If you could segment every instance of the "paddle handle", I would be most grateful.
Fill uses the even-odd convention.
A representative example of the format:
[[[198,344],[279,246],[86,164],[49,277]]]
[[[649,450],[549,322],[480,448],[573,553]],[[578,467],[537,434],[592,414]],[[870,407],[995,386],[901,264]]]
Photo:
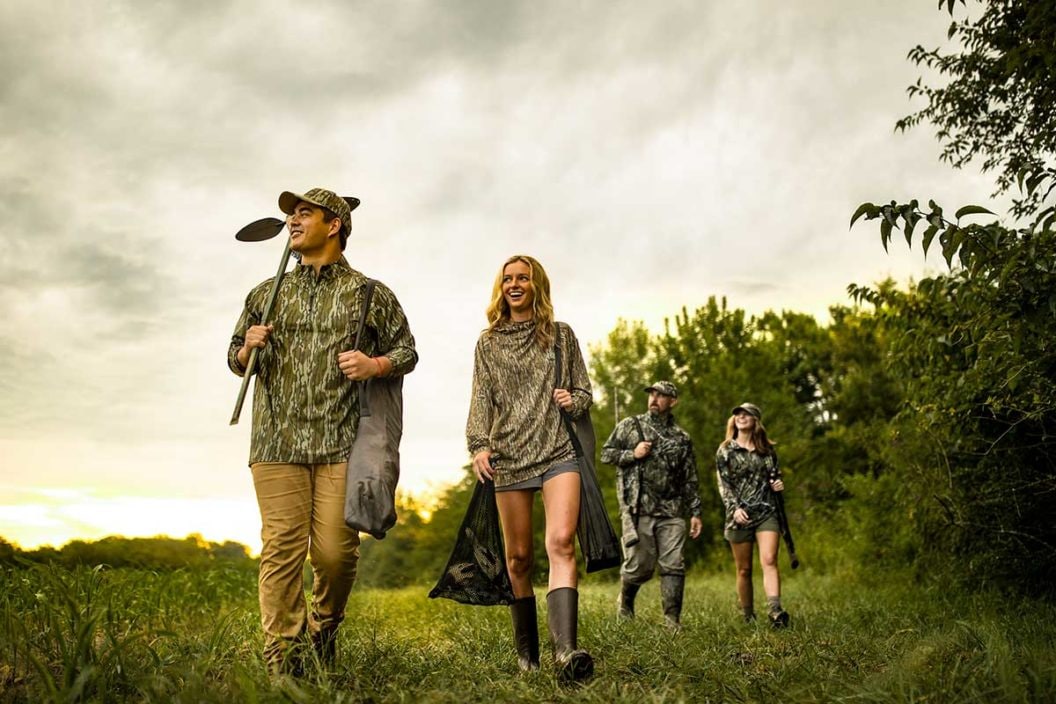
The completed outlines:
[[[272,286],[262,317],[262,323],[267,324],[272,312],[290,256],[290,239],[288,236],[279,267]],[[247,394],[250,378],[255,372],[259,348],[252,348],[238,395],[233,413],[229,425],[234,425],[238,423],[241,411]]]

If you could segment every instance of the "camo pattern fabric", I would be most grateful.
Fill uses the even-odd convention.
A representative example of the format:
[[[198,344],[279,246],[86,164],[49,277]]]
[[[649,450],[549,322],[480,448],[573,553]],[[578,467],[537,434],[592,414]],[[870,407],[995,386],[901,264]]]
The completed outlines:
[[[350,217],[351,209],[348,201],[338,196],[332,191],[320,188],[313,188],[304,194],[300,194],[287,191],[280,194],[278,203],[281,211],[288,215],[292,215],[297,204],[302,201],[316,205],[329,210],[340,218],[345,229],[345,233],[349,232],[351,225]]]
[[[337,355],[353,348],[367,278],[343,258],[316,271],[312,266],[298,265],[283,277],[270,322],[274,327],[265,346],[258,353],[253,401],[253,420],[249,461],[306,464],[346,462],[354,440],[359,417],[358,384],[347,379],[338,367]],[[392,362],[392,375],[405,375],[415,367],[418,357],[405,314],[392,291],[379,282],[374,291],[360,348],[368,356],[387,356]],[[241,377],[245,372],[235,356],[244,343],[245,330],[260,323],[274,279],[268,279],[250,291],[233,334],[228,352],[228,366]]]
[[[637,515],[673,518],[700,517],[702,512],[695,455],[691,438],[675,421],[672,414],[646,413],[624,419],[617,425],[601,450],[601,462],[617,466],[617,493],[621,511]],[[633,450],[644,437],[645,441],[652,443],[650,454],[640,460],[634,458]],[[643,431],[639,436],[636,417]]]
[[[725,530],[751,529],[759,525],[775,513],[776,508],[770,483],[771,479],[781,479],[777,456],[772,449],[767,455],[745,449],[734,438],[720,446],[716,455],[718,489],[725,509]],[[736,524],[733,519],[734,510],[743,507],[750,519],[748,524]]]
[[[467,447],[472,456],[485,449],[490,449],[496,487],[502,487],[539,476],[556,463],[575,460],[575,454],[553,397],[555,373],[555,355],[553,346],[542,349],[535,338],[535,320],[506,323],[482,333],[476,345],[470,409],[466,427]],[[563,356],[562,387],[571,391],[574,406],[569,412],[574,419],[585,413],[592,403],[592,391],[585,364],[575,335],[567,324],[557,323],[560,327],[560,341]]]

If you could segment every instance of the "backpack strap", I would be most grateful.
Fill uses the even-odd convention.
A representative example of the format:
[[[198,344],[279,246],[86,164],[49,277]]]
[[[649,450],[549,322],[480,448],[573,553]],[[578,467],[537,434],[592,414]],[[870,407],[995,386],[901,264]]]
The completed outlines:
[[[576,433],[572,424],[572,419],[564,408],[558,406],[562,421],[565,427],[577,458],[584,456],[582,444]],[[561,351],[560,336],[560,325],[555,321],[555,336],[554,343],[555,365],[555,379],[554,388],[560,388],[561,382],[561,373],[563,361],[563,356]]]
[[[363,301],[361,307],[360,316],[358,322],[356,334],[353,346],[353,350],[359,350],[368,315],[369,309],[372,301],[373,293],[378,281],[373,279],[368,278],[363,295]]]
[[[363,299],[355,339],[353,345],[353,350],[359,350],[361,344],[374,291],[379,281],[368,278],[363,295]],[[367,392],[367,381],[359,381],[358,386],[358,398],[361,417],[367,417],[371,415],[369,396]]]
[[[641,425],[639,417],[636,415],[632,417],[640,438],[640,442],[646,442],[642,426]]]

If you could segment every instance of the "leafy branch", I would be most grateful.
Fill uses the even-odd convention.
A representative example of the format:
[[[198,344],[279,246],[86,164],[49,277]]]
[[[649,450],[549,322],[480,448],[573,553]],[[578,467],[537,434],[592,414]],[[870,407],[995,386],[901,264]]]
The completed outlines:
[[[994,224],[982,226],[974,224],[964,226],[960,224],[961,219],[973,215],[985,214],[994,215],[992,211],[977,205],[966,205],[957,210],[952,221],[946,218],[942,207],[933,200],[928,201],[928,212],[921,210],[918,200],[914,199],[904,205],[892,200],[889,204],[879,205],[869,202],[861,204],[852,215],[850,228],[863,216],[866,220],[880,219],[881,242],[886,252],[895,230],[902,230],[908,246],[912,246],[914,232],[919,224],[926,223],[926,228],[919,234],[925,256],[937,236],[947,265],[952,268],[953,257],[957,255],[962,264],[969,267],[977,248],[984,247],[995,249],[1000,246],[1001,232],[1009,232]]]

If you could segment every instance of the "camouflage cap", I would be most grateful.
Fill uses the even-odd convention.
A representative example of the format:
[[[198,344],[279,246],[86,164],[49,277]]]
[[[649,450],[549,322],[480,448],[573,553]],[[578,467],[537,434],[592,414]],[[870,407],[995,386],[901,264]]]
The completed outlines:
[[[736,415],[741,412],[746,413],[761,421],[762,414],[761,409],[754,404],[746,402],[734,408],[731,414]]]
[[[297,204],[302,201],[327,209],[335,213],[342,222],[347,237],[351,227],[350,220],[350,212],[360,204],[359,198],[338,196],[332,191],[320,188],[314,188],[303,194],[286,191],[280,194],[278,204],[281,211],[288,215],[292,214]]]
[[[678,398],[678,391],[674,384],[668,381],[657,381],[643,390],[647,392],[655,392],[674,398]]]

